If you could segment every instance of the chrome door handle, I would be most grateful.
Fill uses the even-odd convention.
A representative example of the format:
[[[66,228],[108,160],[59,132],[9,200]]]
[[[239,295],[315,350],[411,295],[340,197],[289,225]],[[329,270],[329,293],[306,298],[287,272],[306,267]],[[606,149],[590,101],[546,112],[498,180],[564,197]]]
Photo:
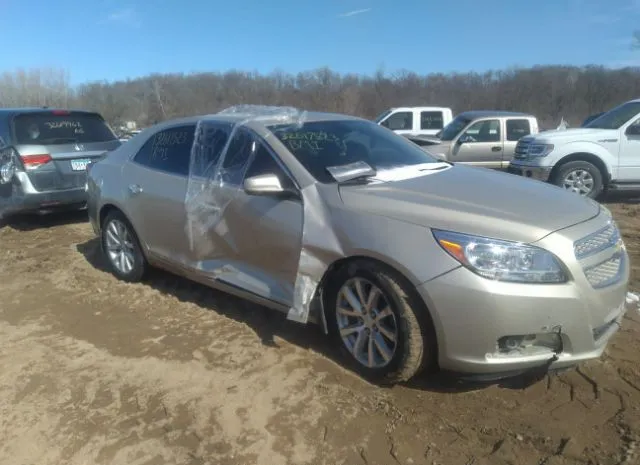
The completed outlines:
[[[143,191],[142,187],[136,184],[132,184],[128,186],[129,191],[131,195],[136,195],[142,192]]]

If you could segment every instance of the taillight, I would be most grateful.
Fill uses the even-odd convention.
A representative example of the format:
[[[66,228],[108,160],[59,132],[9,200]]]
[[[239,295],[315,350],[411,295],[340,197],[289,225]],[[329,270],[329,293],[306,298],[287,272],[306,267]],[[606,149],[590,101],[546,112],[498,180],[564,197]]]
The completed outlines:
[[[29,170],[34,169],[38,167],[51,161],[52,157],[48,154],[39,154],[37,155],[21,155],[21,159],[25,168],[25,169]]]

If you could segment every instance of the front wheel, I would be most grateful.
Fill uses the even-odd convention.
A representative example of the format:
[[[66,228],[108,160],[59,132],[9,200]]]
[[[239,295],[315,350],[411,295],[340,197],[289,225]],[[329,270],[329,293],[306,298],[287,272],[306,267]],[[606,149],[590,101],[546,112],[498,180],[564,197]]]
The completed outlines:
[[[603,176],[599,168],[587,161],[572,161],[560,166],[560,167],[554,178],[554,184],[567,190],[592,199],[596,198],[603,192]]]
[[[429,315],[401,278],[394,273],[375,263],[364,261],[350,264],[338,270],[329,283],[324,294],[324,307],[330,331],[335,341],[340,347],[347,361],[358,374],[371,381],[391,384],[406,381],[435,363],[435,334]]]

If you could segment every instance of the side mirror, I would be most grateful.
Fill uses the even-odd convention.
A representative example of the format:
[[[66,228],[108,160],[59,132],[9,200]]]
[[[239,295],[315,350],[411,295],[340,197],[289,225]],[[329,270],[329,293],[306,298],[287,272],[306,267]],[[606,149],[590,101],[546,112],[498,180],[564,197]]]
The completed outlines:
[[[282,186],[277,174],[264,174],[251,177],[245,179],[243,187],[246,193],[252,195],[280,195],[288,191]]]
[[[636,123],[631,125],[626,129],[625,134],[628,135],[636,136],[640,136],[640,123]]]

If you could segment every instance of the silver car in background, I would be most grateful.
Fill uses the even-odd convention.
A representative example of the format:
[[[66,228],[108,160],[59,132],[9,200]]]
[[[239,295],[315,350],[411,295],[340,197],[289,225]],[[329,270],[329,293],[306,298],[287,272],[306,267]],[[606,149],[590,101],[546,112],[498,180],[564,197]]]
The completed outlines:
[[[507,377],[531,370],[561,369],[600,356],[633,301],[627,290],[630,259],[610,213],[596,203],[545,184],[494,171],[455,165],[435,159],[405,138],[366,120],[342,115],[310,112],[290,121],[267,114],[260,117],[232,112],[168,121],[146,130],[90,168],[88,186],[90,219],[114,276],[132,282],[141,280],[152,265],[288,314],[293,321],[319,323],[345,352],[345,360],[363,377],[378,382],[404,382],[422,371],[437,368],[484,379]]]
[[[99,113],[86,111],[42,108],[25,108],[21,109],[0,109],[0,216],[31,211],[83,207],[86,203],[86,175],[88,165],[100,159],[109,151],[119,147],[121,143]]]

